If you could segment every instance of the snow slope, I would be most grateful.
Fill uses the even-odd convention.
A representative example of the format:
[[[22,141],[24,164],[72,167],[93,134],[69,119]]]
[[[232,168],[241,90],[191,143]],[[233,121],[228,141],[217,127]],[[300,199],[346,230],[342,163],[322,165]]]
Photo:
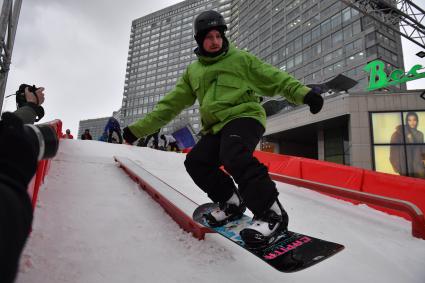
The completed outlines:
[[[335,256],[304,271],[288,274],[277,272],[249,253],[216,234],[208,234],[206,240],[199,241],[180,229],[161,207],[136,185],[114,162],[112,156],[117,155],[134,159],[146,169],[183,193],[197,203],[209,201],[190,179],[183,166],[184,155],[122,145],[113,145],[95,141],[61,140],[59,151],[39,195],[32,233],[23,254],[17,283],[92,282],[275,282],[382,282],[425,283],[425,241],[411,237],[411,222],[376,211],[364,205],[357,206],[301,188],[278,182],[279,196],[290,216],[290,229],[343,244],[347,248]]]

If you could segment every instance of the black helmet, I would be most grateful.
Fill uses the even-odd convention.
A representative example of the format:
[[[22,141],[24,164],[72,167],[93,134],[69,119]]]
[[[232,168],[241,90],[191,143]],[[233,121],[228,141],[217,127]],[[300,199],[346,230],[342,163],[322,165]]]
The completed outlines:
[[[194,23],[194,34],[195,38],[199,36],[200,34],[204,33],[212,28],[217,27],[219,27],[223,32],[228,29],[227,28],[225,21],[222,15],[216,11],[210,10],[209,11],[205,11],[201,13],[195,18]]]

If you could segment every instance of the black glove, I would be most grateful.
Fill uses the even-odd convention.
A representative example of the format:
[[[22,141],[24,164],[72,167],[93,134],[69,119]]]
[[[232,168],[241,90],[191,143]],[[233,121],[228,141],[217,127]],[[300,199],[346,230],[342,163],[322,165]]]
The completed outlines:
[[[123,130],[123,137],[127,143],[132,144],[138,139],[131,131],[128,127],[125,127]]]
[[[310,108],[310,112],[313,114],[319,113],[322,108],[324,101],[322,95],[321,97],[321,93],[320,89],[316,88],[313,88],[309,93],[308,92],[304,98],[304,104],[307,104]]]
[[[18,118],[14,113],[6,112],[2,115],[2,119],[0,122],[0,166],[1,174],[6,176],[26,187],[36,172],[37,164],[36,145],[32,144],[26,135],[24,131],[22,120]]]

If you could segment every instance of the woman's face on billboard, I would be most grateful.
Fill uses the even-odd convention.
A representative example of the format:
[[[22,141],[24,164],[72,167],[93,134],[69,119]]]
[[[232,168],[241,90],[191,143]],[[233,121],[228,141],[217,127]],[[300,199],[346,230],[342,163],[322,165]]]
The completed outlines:
[[[416,128],[418,123],[417,118],[413,115],[409,115],[407,118],[407,123],[410,129],[411,128]]]

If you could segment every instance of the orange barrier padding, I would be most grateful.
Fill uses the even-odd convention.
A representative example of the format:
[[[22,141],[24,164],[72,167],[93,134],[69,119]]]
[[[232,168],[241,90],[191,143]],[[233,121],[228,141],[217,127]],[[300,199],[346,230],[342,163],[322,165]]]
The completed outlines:
[[[50,164],[51,160],[42,160],[38,162],[37,170],[35,175],[29,185],[27,191],[30,197],[32,202],[33,210],[34,210],[36,205],[39,189],[41,185],[44,181],[45,176],[47,175],[48,171],[50,168]],[[54,120],[47,123],[50,125],[54,128],[58,139],[60,139],[62,135],[62,124],[61,120]]]
[[[416,205],[420,210],[425,211],[425,180],[416,178],[406,177],[382,173],[355,167],[348,166],[304,158],[288,156],[265,152],[256,151],[254,155],[257,159],[268,167],[270,172],[289,176],[320,183],[374,194],[408,201]],[[390,214],[400,216],[410,220],[411,219],[406,213],[386,208],[372,206],[375,208]],[[332,195],[334,197],[350,201],[356,204],[360,202],[345,197]]]
[[[34,175],[27,188],[27,192],[30,197],[31,201],[34,194],[34,189],[35,185],[36,175]]]
[[[274,180],[294,185],[299,186],[319,192],[355,200],[359,202],[364,203],[382,208],[390,209],[406,213],[410,218],[412,222],[412,235],[418,238],[425,239],[425,219],[423,213],[417,206],[410,202],[393,198],[348,189],[321,183],[274,173],[270,173],[270,175]]]
[[[394,175],[380,173],[367,170],[364,170],[364,180],[362,188],[364,192],[372,193],[408,201],[417,205],[420,210],[425,211],[425,180],[420,179]],[[407,216],[397,211],[387,211],[389,213],[407,218]]]
[[[39,190],[40,187],[43,182],[44,177],[46,172],[45,171],[47,160],[41,160],[38,164],[35,180],[33,193],[32,197],[32,201],[33,211],[35,208]]]
[[[290,156],[277,154],[268,152],[259,151],[255,151],[254,156],[262,163],[267,166],[270,172],[280,173],[283,174],[294,177],[301,178],[301,158],[297,157]]]
[[[315,160],[303,158],[301,162],[301,175],[303,179],[324,183],[349,189],[357,190],[361,190],[362,184],[363,169],[354,167],[350,167],[334,163]]]

